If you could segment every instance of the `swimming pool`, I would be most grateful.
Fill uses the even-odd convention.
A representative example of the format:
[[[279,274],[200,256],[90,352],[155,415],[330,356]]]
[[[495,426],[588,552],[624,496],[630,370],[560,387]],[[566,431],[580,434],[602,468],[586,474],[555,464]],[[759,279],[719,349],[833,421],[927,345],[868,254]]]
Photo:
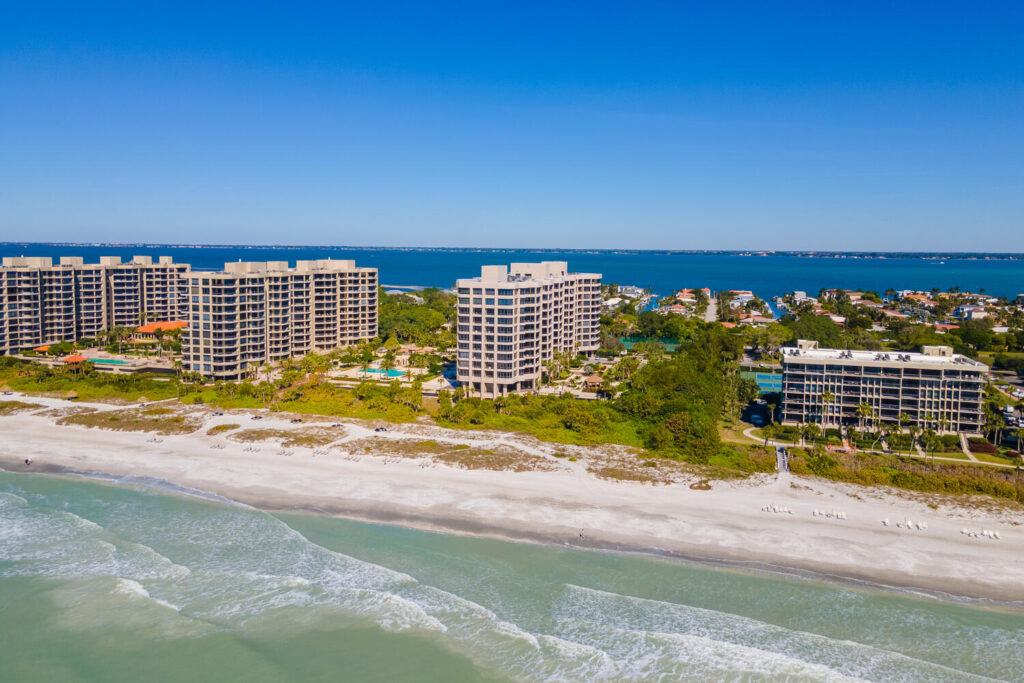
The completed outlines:
[[[385,371],[381,369],[377,368],[371,368],[367,370],[368,373],[379,374],[384,374],[386,372],[386,376],[390,378],[394,378],[402,376],[406,373],[403,371],[392,369]]]
[[[127,365],[131,363],[130,361],[119,360],[115,359],[87,359],[94,364],[119,365]]]

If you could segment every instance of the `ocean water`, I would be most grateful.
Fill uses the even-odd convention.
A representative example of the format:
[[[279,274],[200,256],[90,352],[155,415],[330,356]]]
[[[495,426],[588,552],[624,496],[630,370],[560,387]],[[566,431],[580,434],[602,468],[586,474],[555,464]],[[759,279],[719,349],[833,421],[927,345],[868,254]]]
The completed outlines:
[[[593,680],[829,680],[941,681],[1024,680],[1024,612],[1020,608],[957,601],[783,574],[707,566],[670,559],[459,537],[303,514],[272,514],[219,499],[188,494],[154,481],[102,481],[0,472],[0,679],[61,681],[328,680],[364,681]]]
[[[524,261],[565,260],[573,271],[602,273],[604,281],[643,286],[663,295],[684,287],[708,287],[716,291],[727,289],[749,289],[766,300],[797,289],[813,294],[826,287],[865,288],[882,292],[888,289],[947,289],[953,287],[1011,297],[1024,292],[1024,260],[889,258],[812,258],[784,255],[699,254],[584,252],[565,253],[546,251],[510,250],[483,251],[400,249],[355,249],[339,247],[76,247],[60,245],[0,243],[0,256],[81,256],[94,263],[100,256],[167,255],[203,270],[222,268],[225,262],[241,260],[253,261],[313,259],[320,258],[355,259],[359,265],[378,267],[381,282],[388,285],[451,287],[457,278],[477,276],[481,265]]]

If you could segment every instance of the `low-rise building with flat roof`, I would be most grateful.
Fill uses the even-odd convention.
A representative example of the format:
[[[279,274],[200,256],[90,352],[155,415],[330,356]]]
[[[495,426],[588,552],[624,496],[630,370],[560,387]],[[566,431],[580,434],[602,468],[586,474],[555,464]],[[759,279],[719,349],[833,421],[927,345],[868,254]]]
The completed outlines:
[[[783,349],[782,423],[791,425],[813,423],[828,427],[847,425],[859,426],[863,420],[857,408],[863,403],[870,405],[877,420],[899,424],[902,416],[911,423],[940,431],[979,433],[985,423],[982,408],[988,368],[982,363],[955,353],[947,346],[926,346],[919,352],[843,350],[818,348],[816,341],[799,340],[796,347]]]

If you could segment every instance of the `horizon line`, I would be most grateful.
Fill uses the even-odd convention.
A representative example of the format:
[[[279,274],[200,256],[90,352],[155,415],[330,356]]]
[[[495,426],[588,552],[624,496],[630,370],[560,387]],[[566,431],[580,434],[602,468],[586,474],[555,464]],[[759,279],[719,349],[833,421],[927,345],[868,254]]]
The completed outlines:
[[[1024,252],[972,251],[908,251],[808,249],[664,249],[561,247],[471,247],[309,244],[243,244],[127,242],[0,241],[0,247],[16,245],[25,246],[33,245],[48,246],[129,248],[203,248],[220,249],[227,248],[250,249],[324,249],[378,251],[448,251],[504,253],[509,252],[554,253],[632,253],[709,255],[714,254],[739,255],[817,255],[826,256],[841,255],[880,256],[884,255],[901,256],[955,257],[962,256],[993,256],[1024,259]]]

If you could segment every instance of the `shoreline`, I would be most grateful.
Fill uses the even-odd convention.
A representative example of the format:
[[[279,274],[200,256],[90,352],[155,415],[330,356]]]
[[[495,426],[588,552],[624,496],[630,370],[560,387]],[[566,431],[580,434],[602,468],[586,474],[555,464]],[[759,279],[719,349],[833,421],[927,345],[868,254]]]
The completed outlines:
[[[85,427],[56,425],[53,417],[25,412],[0,418],[5,437],[0,444],[0,464],[9,471],[100,478],[145,477],[274,512],[320,514],[436,532],[605,551],[638,553],[709,564],[808,576],[828,580],[1020,606],[1024,599],[1024,576],[1014,568],[1014,558],[1024,557],[1024,529],[1019,512],[943,504],[937,509],[884,490],[864,489],[815,480],[770,475],[738,482],[714,482],[711,491],[694,490],[681,483],[658,485],[600,479],[578,465],[547,456],[552,469],[522,472],[462,469],[407,456],[398,460],[346,452],[345,442],[363,441],[372,430],[354,421],[343,422],[344,437],[329,449],[289,447],[291,454],[246,451],[241,444],[204,431],[248,414],[226,412],[222,418],[192,410],[205,418],[202,428],[194,433],[161,437],[160,443],[151,443],[152,432],[118,432]],[[450,430],[407,424],[376,438],[392,441],[432,438]],[[927,520],[927,532],[882,526],[882,518]],[[283,430],[309,428],[313,423],[291,426],[286,416],[267,415],[259,427]],[[507,434],[501,441],[541,458],[544,447]],[[1001,540],[966,537],[959,532],[963,527],[999,529]],[[493,434],[444,434],[453,441],[493,443]],[[843,521],[812,516],[811,509],[841,509],[848,515]],[[793,510],[793,514],[764,513],[763,506],[775,503]],[[22,397],[50,408],[68,403],[34,397]],[[24,468],[24,457],[34,460],[31,469]]]
[[[178,486],[172,482],[148,478],[155,482],[171,485],[165,493],[199,497],[207,501],[245,505],[270,514],[298,514],[322,516],[368,524],[382,525],[427,532],[587,551],[619,553],[680,561],[711,569],[728,569],[839,584],[847,587],[896,592],[943,601],[959,602],[994,608],[1024,609],[1024,600],[1010,600],[987,596],[975,596],[910,584],[883,583],[874,575],[859,577],[849,574],[828,573],[808,568],[755,560],[693,555],[663,548],[605,542],[591,543],[539,533],[515,532],[506,527],[452,519],[417,517],[391,513],[373,514],[343,509],[326,509],[308,506],[282,506],[260,505],[238,500],[207,491]],[[118,476],[103,472],[81,471],[54,465],[43,466],[34,470],[18,469],[17,463],[0,458],[0,471],[16,474],[26,474],[85,479],[91,482],[114,486],[125,485]]]

